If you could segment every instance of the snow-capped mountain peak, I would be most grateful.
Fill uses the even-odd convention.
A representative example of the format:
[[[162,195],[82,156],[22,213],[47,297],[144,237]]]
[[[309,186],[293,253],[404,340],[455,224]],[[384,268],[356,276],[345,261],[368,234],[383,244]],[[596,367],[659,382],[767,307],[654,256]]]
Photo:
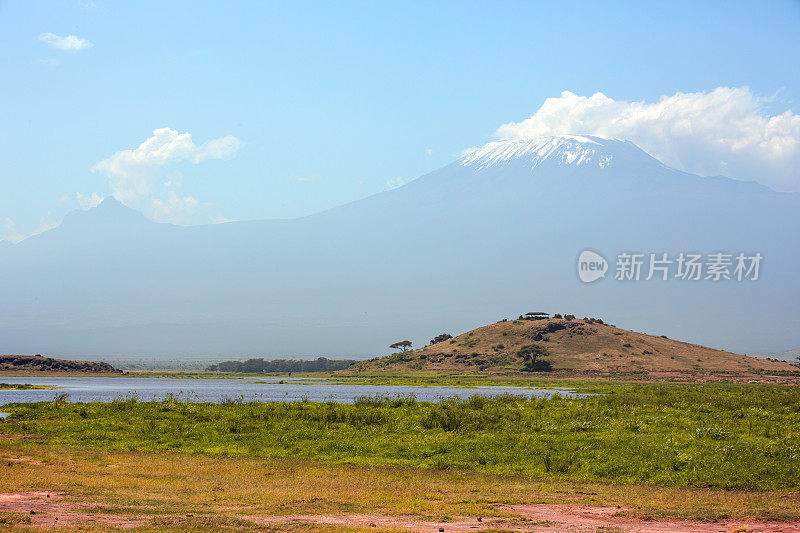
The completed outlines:
[[[481,170],[522,160],[533,169],[548,161],[564,166],[593,166],[604,168],[611,164],[620,148],[628,151],[633,143],[616,139],[608,139],[596,136],[561,135],[490,142],[483,146],[469,150],[458,163],[462,166]]]

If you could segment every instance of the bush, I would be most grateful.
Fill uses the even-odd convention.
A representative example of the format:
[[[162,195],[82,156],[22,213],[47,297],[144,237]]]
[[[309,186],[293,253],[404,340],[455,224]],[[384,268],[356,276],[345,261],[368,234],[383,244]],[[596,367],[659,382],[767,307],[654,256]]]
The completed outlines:
[[[548,371],[552,369],[552,364],[539,358],[549,356],[549,351],[541,345],[532,344],[522,347],[516,354],[523,359],[523,371]]]
[[[552,333],[564,329],[568,329],[567,325],[562,322],[550,322],[533,328],[525,335],[535,341],[545,341],[547,340],[545,336],[548,333]]]
[[[523,368],[523,370],[537,372],[549,372],[553,370],[552,365],[549,361],[543,359],[539,359],[529,366],[530,367]]]
[[[453,337],[452,335],[445,333],[444,333],[435,337],[430,341],[430,345],[432,345],[452,339]]]

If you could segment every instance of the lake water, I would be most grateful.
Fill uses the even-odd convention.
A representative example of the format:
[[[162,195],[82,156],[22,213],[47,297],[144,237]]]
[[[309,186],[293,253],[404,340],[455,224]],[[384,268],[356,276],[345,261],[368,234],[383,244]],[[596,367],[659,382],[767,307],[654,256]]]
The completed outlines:
[[[444,397],[456,397],[467,398],[476,394],[491,396],[514,394],[540,398],[559,394],[563,396],[581,397],[586,395],[571,392],[565,389],[535,389],[491,386],[472,388],[375,385],[324,382],[281,377],[206,379],[108,377],[0,377],[0,382],[14,384],[48,385],[58,387],[60,390],[0,390],[0,406],[12,403],[48,401],[63,393],[68,393],[70,402],[112,401],[117,398],[135,395],[142,401],[163,399],[171,395],[192,401],[217,403],[227,399],[240,398],[244,401],[276,402],[291,402],[306,399],[318,402],[332,401],[340,403],[352,403],[357,397],[366,395],[403,396],[414,395],[418,401],[434,401]]]

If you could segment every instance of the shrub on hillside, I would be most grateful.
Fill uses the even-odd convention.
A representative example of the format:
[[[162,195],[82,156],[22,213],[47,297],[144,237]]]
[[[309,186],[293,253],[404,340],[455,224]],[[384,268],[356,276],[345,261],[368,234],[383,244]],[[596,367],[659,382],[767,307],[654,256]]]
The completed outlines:
[[[540,359],[549,355],[549,351],[543,346],[535,344],[531,344],[523,347],[516,354],[523,359],[523,371],[548,371],[552,369],[551,363]]]
[[[452,339],[453,337],[452,335],[445,333],[444,333],[435,337],[430,341],[430,345],[432,345]]]

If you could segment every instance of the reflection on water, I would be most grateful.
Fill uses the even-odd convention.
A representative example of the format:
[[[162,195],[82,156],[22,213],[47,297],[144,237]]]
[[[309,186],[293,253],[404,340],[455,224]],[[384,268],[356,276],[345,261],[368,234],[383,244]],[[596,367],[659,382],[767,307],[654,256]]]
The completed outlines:
[[[291,402],[306,399],[319,402],[330,401],[341,403],[351,403],[359,396],[374,395],[403,396],[414,395],[418,401],[434,401],[443,397],[455,397],[467,398],[476,394],[491,396],[506,394],[516,394],[531,397],[548,397],[554,394],[577,397],[584,396],[561,389],[532,389],[504,386],[490,386],[466,389],[443,386],[420,387],[415,386],[370,385],[305,381],[301,378],[260,377],[212,379],[99,377],[2,377],[4,383],[57,386],[62,390],[0,390],[0,406],[10,403],[48,401],[60,394],[68,393],[70,402],[111,401],[116,398],[134,395],[143,401],[163,399],[171,395],[194,401],[217,403],[226,400]]]

